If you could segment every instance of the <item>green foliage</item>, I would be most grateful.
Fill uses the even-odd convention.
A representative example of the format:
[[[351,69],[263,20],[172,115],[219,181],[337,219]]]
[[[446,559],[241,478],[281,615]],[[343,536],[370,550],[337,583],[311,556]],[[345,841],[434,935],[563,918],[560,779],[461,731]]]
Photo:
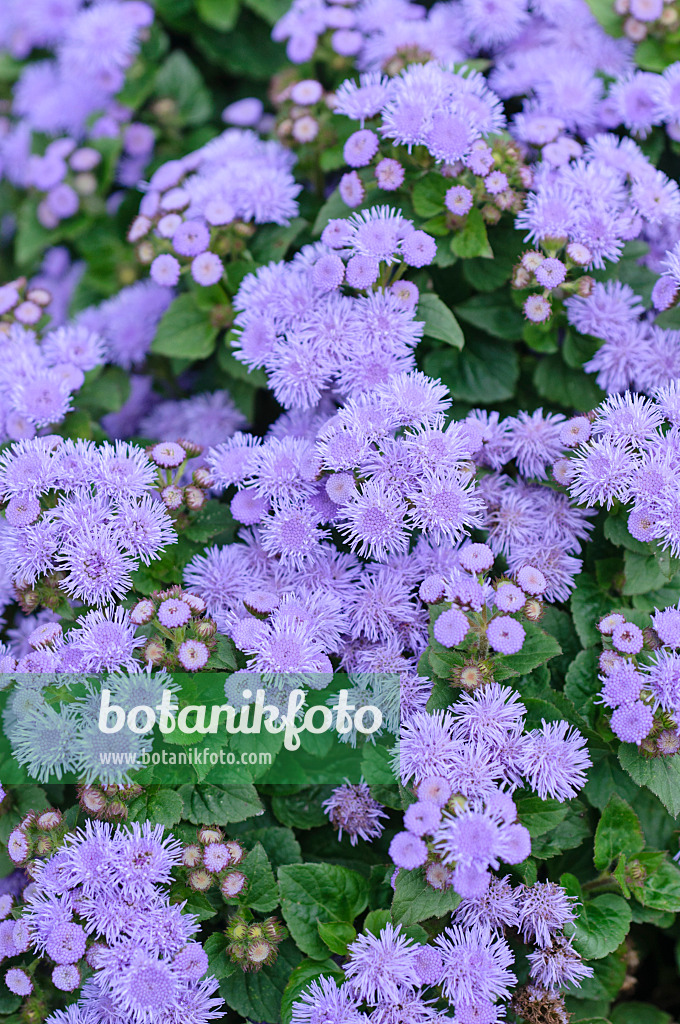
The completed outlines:
[[[279,868],[278,877],[281,895],[281,910],[287,926],[298,947],[308,956],[314,959],[327,959],[329,947],[320,934],[319,925],[330,922],[352,925],[357,916],[366,908],[368,901],[368,885],[365,879],[355,871],[338,865],[305,863],[298,865],[286,865]]]

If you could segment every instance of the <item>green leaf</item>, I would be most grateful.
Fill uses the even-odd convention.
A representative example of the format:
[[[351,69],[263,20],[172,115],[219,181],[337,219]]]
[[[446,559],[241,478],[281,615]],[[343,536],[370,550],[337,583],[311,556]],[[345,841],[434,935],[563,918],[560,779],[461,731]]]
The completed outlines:
[[[551,319],[547,323],[542,324],[529,322],[524,324],[522,331],[522,338],[530,348],[537,352],[549,354],[557,352],[559,347],[558,343],[559,339],[559,330]]]
[[[680,869],[666,854],[660,866],[655,870],[649,872],[642,886],[633,888],[633,892],[637,900],[646,907],[653,909],[675,913],[680,912]],[[641,856],[640,860],[644,867],[645,858]]]
[[[601,686],[598,676],[599,670],[599,655],[596,648],[590,648],[580,651],[570,665],[565,678],[564,693],[581,712],[588,722],[593,726],[596,712],[594,701],[599,694]]]
[[[322,800],[329,796],[331,791],[330,787],[313,786],[309,787],[298,793],[282,796],[273,796],[271,804],[273,813],[282,824],[290,828],[309,829],[327,824],[328,820],[321,806]]]
[[[249,880],[242,899],[233,900],[258,912],[264,913],[272,910],[279,904],[279,890],[268,857],[261,843],[257,842],[253,848],[247,855],[240,868]]]
[[[537,796],[519,794],[516,799],[519,820],[528,830],[532,839],[542,835],[552,830],[564,820],[568,812],[568,807],[565,803],[552,799],[542,799]]]
[[[615,11],[613,3],[608,0],[587,0],[588,6],[595,17],[609,35],[617,37],[623,35],[623,18]]]
[[[424,321],[425,325],[424,332],[426,336],[438,340],[443,341],[457,349],[461,349],[464,344],[464,335],[454,315],[448,307],[434,293],[423,293],[420,297],[417,310],[417,318]]]
[[[526,622],[524,626],[526,634],[522,650],[515,654],[498,656],[495,662],[494,677],[499,682],[517,675],[527,675],[534,669],[561,654],[562,650],[557,640],[534,623]]]
[[[249,8],[253,11],[269,24],[273,26],[287,11],[290,5],[288,0],[243,0],[245,6]]]
[[[585,374],[581,370],[573,369],[565,364],[561,354],[543,357],[537,364],[533,376],[533,383],[540,396],[567,409],[585,412],[595,408],[606,396],[591,377]]]
[[[579,847],[583,841],[591,836],[592,831],[585,814],[585,808],[581,804],[582,810],[578,810],[579,805],[578,801],[571,801],[568,806],[567,817],[553,829],[532,841],[532,857],[543,860]]]
[[[244,1018],[266,1024],[280,1024],[282,1009],[282,999],[292,973],[303,958],[289,939],[280,945],[276,962],[272,966],[263,968],[255,973],[243,971],[239,969],[220,985],[220,992],[229,1006]]]
[[[442,214],[445,209],[444,198],[451,185],[450,181],[435,173],[429,172],[424,179],[417,182],[413,190],[412,198],[414,211],[418,216],[429,219]]]
[[[524,322],[523,317],[509,302],[507,291],[503,289],[491,293],[476,295],[455,307],[458,318],[470,323],[479,328],[491,336],[515,342],[521,338]]]
[[[300,845],[291,829],[275,826],[259,829],[251,829],[243,835],[244,841],[248,844],[255,842],[261,843],[274,869],[284,864],[300,863],[302,861]]]
[[[480,211],[475,207],[470,210],[463,225],[459,231],[453,235],[450,245],[451,250],[454,255],[464,259],[478,257],[493,258],[493,253],[489,244],[485,222]]]
[[[282,914],[293,938],[303,952],[315,959],[326,959],[327,947],[319,935],[318,923],[339,922],[352,924],[357,916],[366,908],[368,900],[368,881],[355,871],[338,865],[326,863],[319,864],[307,863],[298,865],[285,865],[278,869]]]
[[[396,878],[391,914],[394,923],[409,926],[432,917],[447,917],[458,905],[460,898],[453,889],[437,890],[428,885],[422,869],[410,871],[400,869]]]
[[[208,25],[221,31],[228,31],[234,27],[239,13],[239,0],[196,0],[196,6],[197,12],[202,21]]]
[[[178,120],[185,125],[196,125],[205,123],[210,117],[212,112],[212,102],[210,94],[199,71],[182,50],[173,50],[158,70],[155,82],[155,91],[160,97],[173,99],[176,105]],[[215,0],[218,4],[222,0]]]
[[[208,973],[220,980],[230,976],[240,968],[231,961],[226,953],[227,939],[223,932],[213,932],[202,945],[208,957],[209,961]]]
[[[621,744],[618,755],[622,767],[639,786],[645,786],[655,794],[673,817],[680,815],[680,753],[670,756],[654,758],[643,755],[634,744]]]
[[[594,973],[594,977],[583,979],[578,989],[573,989],[570,996],[575,1000],[604,1000],[608,1005],[619,991],[626,975],[626,966],[621,956],[615,952],[590,964]]]
[[[212,325],[208,313],[199,308],[192,294],[188,293],[175,298],[161,320],[151,347],[153,353],[170,357],[196,360],[208,358],[214,350],[218,333],[218,329]]]
[[[149,821],[153,824],[161,824],[169,829],[181,820],[183,812],[184,803],[180,793],[173,789],[158,787],[150,787],[138,797],[129,804],[129,820],[140,822]]]
[[[333,953],[343,956],[347,955],[347,946],[356,939],[357,934],[355,929],[352,925],[341,922],[322,922],[318,921],[317,925],[320,938]]]
[[[361,765],[363,777],[370,786],[395,786],[398,781],[392,763],[392,753],[388,748],[372,744],[366,744],[362,753]]]
[[[281,1019],[284,1024],[290,1024],[292,1016],[292,1007],[302,993],[309,985],[313,981],[321,977],[333,977],[339,984],[345,980],[345,974],[333,960],[320,961],[305,958],[293,971],[284,991],[281,1007]]]
[[[602,814],[596,830],[594,841],[594,864],[598,871],[603,871],[620,856],[632,857],[644,850],[645,842],[639,820],[631,806],[616,793],[613,793]]]
[[[263,808],[253,785],[235,785],[224,787],[209,784],[199,785],[188,785],[181,786],[179,791],[184,803],[183,817],[195,824],[212,824],[223,825],[232,822],[238,822],[262,813]]]
[[[611,1024],[669,1024],[672,1019],[670,1014],[650,1004],[635,1002],[622,1002],[612,1009],[610,1016]]]
[[[583,648],[599,645],[601,638],[597,625],[600,618],[612,611],[612,599],[606,595],[592,578],[585,574],[581,574],[577,579],[576,587],[570,598],[570,604],[575,626]]]
[[[626,518],[623,514],[615,515],[609,514],[604,522],[604,531],[605,537],[611,541],[615,545],[624,547],[630,551],[645,555],[651,553],[651,545],[647,543],[639,541],[632,537],[628,529]]]
[[[85,410],[91,413],[97,419],[106,413],[118,411],[129,397],[130,391],[130,382],[127,372],[118,367],[109,366],[96,376],[89,376],[77,394],[76,401],[79,410]]]
[[[209,920],[216,915],[217,911],[208,898],[204,893],[198,893],[188,886],[176,881],[172,886],[170,890],[170,903],[186,903],[185,912],[195,915],[199,921]]]
[[[617,949],[627,936],[631,920],[631,911],[629,905],[622,897],[611,894],[604,894],[586,902],[578,910],[578,915],[575,923],[565,927],[565,933],[574,934],[574,946],[585,959],[600,959]]]
[[[626,550],[624,554],[624,569],[625,579],[622,592],[626,595],[646,594],[663,586],[667,581],[667,577],[660,567],[658,561],[652,553],[646,555]]]
[[[464,349],[460,352],[450,349],[433,351],[424,360],[424,371],[435,378],[440,378],[449,389],[454,399],[471,404],[504,401],[513,398],[519,374],[519,361],[516,350],[507,345],[496,341],[467,338]]]

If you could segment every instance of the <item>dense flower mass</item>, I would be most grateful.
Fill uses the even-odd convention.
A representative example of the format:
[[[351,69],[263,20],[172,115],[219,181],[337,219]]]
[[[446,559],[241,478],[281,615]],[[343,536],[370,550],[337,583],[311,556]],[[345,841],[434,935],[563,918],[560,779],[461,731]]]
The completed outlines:
[[[568,1024],[569,1020],[662,1022],[677,1017],[674,915],[680,911],[677,820],[680,750],[680,195],[676,169],[680,130],[680,4],[675,0],[288,0],[284,3],[116,0],[6,0],[0,7],[0,879],[0,1024],[239,1024]]]

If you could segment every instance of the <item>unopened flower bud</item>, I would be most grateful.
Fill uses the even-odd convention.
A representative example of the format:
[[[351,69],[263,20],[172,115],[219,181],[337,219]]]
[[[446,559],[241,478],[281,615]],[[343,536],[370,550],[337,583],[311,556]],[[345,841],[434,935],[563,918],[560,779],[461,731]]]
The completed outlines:
[[[188,882],[191,888],[200,892],[204,892],[210,889],[213,883],[213,875],[200,867],[196,870],[191,872],[188,877]]]
[[[26,294],[26,299],[42,307],[48,306],[52,300],[52,294],[48,289],[40,287],[35,287],[28,290]]]
[[[127,240],[133,244],[139,241],[148,234],[151,228],[152,224],[151,220],[147,216],[139,215],[133,221],[128,231]]]
[[[216,825],[211,827],[203,827],[198,830],[197,835],[198,841],[203,844],[206,845],[213,843],[221,842],[223,838],[223,833]]]
[[[531,281],[531,275],[525,267],[519,265],[514,269],[512,279],[512,287],[516,289],[523,289],[528,287]]]
[[[662,646],[661,641],[656,631],[651,627],[647,627],[642,629],[644,646],[647,650],[659,650]]]
[[[62,814],[60,810],[56,809],[50,809],[41,813],[36,820],[37,827],[43,830],[48,831],[58,828],[62,821]]]
[[[677,27],[680,17],[677,10],[673,7],[667,6],[663,11],[659,20],[664,27],[668,29],[674,29]]]
[[[182,507],[184,498],[182,489],[173,484],[164,488],[161,492],[161,498],[166,507],[171,510],[176,510]]]
[[[164,645],[160,641],[152,639],[148,641],[143,650],[143,658],[145,663],[149,662],[153,665],[161,665],[166,659],[166,653]]]
[[[215,635],[217,628],[215,622],[209,619],[207,619],[198,621],[195,625],[195,631],[197,636],[202,640],[210,640]]]
[[[578,281],[577,292],[580,297],[589,297],[592,293],[595,282],[593,278],[587,275],[582,277]]]
[[[229,851],[230,857],[230,863],[233,865],[237,865],[243,860],[245,851],[241,845],[235,840],[226,841],[226,845]]]
[[[106,817],[113,819],[117,819],[126,818],[128,813],[127,809],[123,803],[119,800],[115,800],[109,804],[106,809]]]
[[[623,16],[629,14],[630,10],[630,0],[614,0],[614,9],[617,14]]]
[[[148,623],[155,616],[155,607],[153,601],[146,599],[140,601],[131,609],[130,616],[131,621],[136,625],[142,625]]]
[[[634,42],[640,42],[647,37],[647,28],[645,24],[632,17],[629,17],[624,24],[624,33],[628,39]]]
[[[94,194],[97,189],[97,179],[92,173],[86,172],[75,175],[74,180],[74,188],[81,196],[89,196]]]
[[[202,850],[200,846],[196,844],[190,844],[184,848],[182,856],[182,862],[186,867],[195,868],[201,863],[202,857]]]
[[[247,960],[246,969],[257,971],[266,965],[271,965],[276,960],[278,952],[275,945],[263,938],[248,944],[247,949]]]
[[[178,441],[186,452],[187,456],[191,458],[199,456],[203,450],[203,446],[193,441],[181,437]]]
[[[210,470],[206,467],[199,467],[193,474],[193,480],[196,486],[204,488],[208,488],[212,486],[214,482]]]
[[[185,488],[184,493],[184,497],[187,507],[194,511],[200,510],[205,505],[207,498],[205,490],[195,486],[190,485]]]
[[[106,799],[104,795],[100,790],[93,787],[85,787],[80,794],[80,803],[83,810],[95,815],[101,813],[106,805]]]
[[[152,263],[156,255],[153,244],[149,241],[143,241],[137,246],[136,255],[139,262],[144,265],[148,265]]]
[[[542,618],[544,611],[543,603],[533,598],[529,598],[524,608],[524,613],[527,619],[532,622],[537,622]]]
[[[220,890],[225,898],[232,898],[240,894],[243,890],[247,882],[246,876],[241,871],[230,871],[225,875],[220,884]]]

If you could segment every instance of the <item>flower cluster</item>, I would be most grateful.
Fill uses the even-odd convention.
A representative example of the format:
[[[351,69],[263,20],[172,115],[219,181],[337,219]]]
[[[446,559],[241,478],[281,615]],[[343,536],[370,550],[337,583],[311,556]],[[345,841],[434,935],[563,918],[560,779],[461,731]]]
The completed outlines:
[[[25,767],[31,777],[46,781],[73,771],[84,781],[80,793],[81,805],[94,817],[120,820],[126,816],[125,803],[139,793],[132,778],[140,758],[151,751],[153,737],[147,732],[137,732],[124,723],[118,732],[101,731],[99,722],[103,689],[109,690],[111,703],[128,711],[141,705],[156,707],[167,690],[174,697],[179,687],[166,672],[144,668],[130,656],[144,641],[134,636],[134,626],[128,626],[133,638],[126,669],[103,677],[98,683],[90,682],[69,668],[61,668],[62,675],[49,675],[50,669],[41,666],[36,673],[21,673],[12,690],[3,713],[3,727],[17,762]],[[101,661],[123,661],[122,642],[110,634],[118,623],[114,621],[97,636],[95,625],[93,643],[99,643]],[[58,698],[50,688],[52,682],[62,684]],[[77,641],[70,638],[85,629],[71,631],[68,637],[74,647]],[[103,669],[106,665],[96,665],[90,672]]]
[[[263,922],[253,921],[249,922],[244,913],[238,912],[230,918],[226,929],[227,945],[227,953],[232,962],[239,965],[244,972],[256,972],[275,963],[278,955],[278,947],[288,933],[276,917],[268,917]]]
[[[185,846],[182,853],[182,864],[187,869],[187,881],[190,887],[198,892],[207,892],[216,884],[226,900],[233,899],[243,893],[249,881],[243,871],[237,869],[245,855],[242,847],[236,840],[225,840],[222,830],[216,826],[203,826],[197,832],[197,841]]]
[[[466,920],[446,928],[433,945],[424,945],[406,936],[399,925],[386,924],[378,934],[365,932],[348,946],[349,959],[343,966],[345,978],[339,987],[333,979],[324,977],[310,983],[293,1004],[292,1024],[310,1024],[319,1019],[355,1024],[378,1020],[393,1024],[403,1021],[449,1020],[449,1016],[431,1017],[432,1002],[441,998],[454,1009],[456,1020],[498,1021],[504,1013],[517,977],[512,970],[515,958],[503,930],[518,926],[525,941],[535,942],[538,948],[528,956],[532,977],[535,981],[534,998],[539,999],[550,993],[564,1016],[554,1019],[566,1019],[563,998],[558,994],[561,986],[579,986],[581,980],[592,975],[592,969],[583,964],[579,955],[561,931],[574,917],[566,892],[551,882],[513,890],[504,878],[484,900],[463,900],[457,912],[457,920]]]
[[[676,380],[656,389],[654,401],[639,394],[613,394],[595,410],[592,417],[579,417],[572,421],[572,452],[561,468],[562,480],[568,487],[573,499],[586,506],[604,506],[608,509],[620,504],[629,508],[628,531],[638,541],[656,541],[663,551],[669,549],[673,557],[680,553],[680,505],[676,469],[677,459],[675,426],[680,420],[679,392]]]
[[[290,172],[295,158],[275,141],[263,141],[254,132],[229,129],[203,147],[180,159],[162,164],[152,175],[138,215],[130,227],[128,239],[136,245],[141,263],[150,264],[151,277],[159,286],[172,287],[178,283],[182,269],[186,269],[197,284],[207,287],[220,281],[224,271],[222,257],[238,255],[257,224],[272,222],[285,225],[297,214],[296,197],[300,190]]]
[[[531,845],[528,829],[517,823],[517,809],[509,793],[525,782],[543,799],[549,797],[562,801],[571,799],[587,781],[585,772],[591,763],[583,737],[565,721],[543,722],[540,728],[525,731],[526,709],[512,689],[490,682],[470,695],[466,694],[446,711],[415,714],[402,728],[399,744],[395,751],[395,767],[404,785],[410,784],[415,790],[416,801],[407,808],[404,818],[405,831],[396,834],[389,849],[396,867],[408,870],[424,867],[427,882],[438,890],[452,885],[463,897],[481,897],[491,882],[490,868],[497,869],[501,861],[515,865],[530,855]]]
[[[197,671],[205,666],[215,645],[216,624],[205,616],[205,603],[198,595],[187,593],[178,585],[165,591],[155,592],[139,601],[130,611],[130,619],[148,638],[140,655],[143,661],[156,667],[172,670]]]
[[[648,756],[670,756],[680,751],[680,657],[677,652],[680,647],[680,610],[676,607],[656,611],[652,618],[652,628],[641,629],[619,612],[610,614],[601,619],[598,627],[603,637],[604,649],[600,662],[602,687],[599,699],[611,715],[610,724],[615,735],[624,742],[637,744]]]
[[[84,440],[72,441],[53,435],[15,443],[0,455],[0,494],[5,504],[6,525],[0,542],[10,578],[30,610],[40,601],[55,608],[62,594],[88,605],[110,604],[123,596],[132,586],[131,574],[141,562],[147,565],[177,538],[171,519],[163,504],[153,498],[151,492],[156,483],[155,468],[141,449],[125,442],[98,445]]]
[[[12,120],[4,117],[0,137],[0,173],[14,186],[34,189],[39,197],[36,213],[40,225],[51,230],[63,220],[73,217],[101,186],[93,172],[103,165],[101,150],[112,141],[124,151],[117,170],[120,182],[129,186],[137,183],[154,147],[154,132],[148,125],[132,120],[132,110],[116,101],[154,17],[153,8],[141,0],[106,0],[88,8],[77,2],[65,4],[57,10],[31,10],[32,5],[9,3],[10,11],[0,30],[16,54],[25,57],[35,48],[54,50],[54,57],[25,64],[14,86],[11,108]]]
[[[79,992],[77,1010],[83,1017],[140,1023],[174,1013],[178,1019],[206,1021],[217,1017],[221,999],[215,997],[216,980],[206,976],[209,959],[195,936],[199,926],[194,915],[184,911],[184,904],[171,902],[169,891],[172,870],[180,862],[181,846],[171,835],[163,836],[163,827],[147,824],[116,828],[105,822],[87,822],[84,828],[67,835],[61,847],[46,860],[32,868],[35,881],[18,920],[3,923],[3,953],[10,958],[23,958],[11,981],[22,995],[33,993],[34,1000],[55,992]],[[41,1018],[52,1024],[76,1018],[58,1012]]]
[[[20,281],[0,287],[0,308],[4,313],[4,320],[0,322],[0,351],[2,355],[2,366],[0,370],[0,426],[2,440],[32,439],[42,428],[59,425],[71,410],[88,372],[102,366],[107,357],[106,343],[102,337],[85,327],[71,323],[55,329],[41,331],[37,325],[43,317],[44,307],[49,304],[51,296],[45,289],[32,287],[23,288]],[[6,322],[11,317],[14,322]]]
[[[437,249],[432,238],[392,208],[383,205],[345,219],[331,220],[324,230],[321,243],[306,248],[289,263],[270,264],[245,278],[234,300],[237,331],[232,339],[238,359],[250,367],[264,367],[276,399],[287,409],[311,409],[332,389],[349,398],[355,398],[398,375],[416,369],[413,351],[423,333],[423,324],[414,318],[419,289],[411,283],[398,280],[407,265],[421,266],[432,261]],[[402,260],[396,272],[391,267],[396,260]]]
[[[7,853],[14,864],[18,866],[29,866],[36,871],[38,862],[49,857],[62,845],[67,828],[60,810],[50,808],[38,814],[32,811],[24,816],[18,826],[11,831],[7,843]]]

